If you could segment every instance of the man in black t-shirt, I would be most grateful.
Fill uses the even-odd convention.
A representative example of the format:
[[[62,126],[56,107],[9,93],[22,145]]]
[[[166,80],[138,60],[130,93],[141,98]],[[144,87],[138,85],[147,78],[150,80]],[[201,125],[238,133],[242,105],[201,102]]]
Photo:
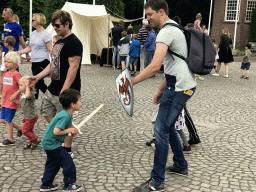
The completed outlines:
[[[83,51],[83,47],[81,41],[71,32],[72,26],[72,20],[70,15],[67,11],[58,10],[53,14],[51,23],[53,27],[57,34],[63,38],[59,40],[55,43],[52,51],[51,56],[52,61],[42,72],[35,76],[31,77],[31,85],[35,85],[39,80],[49,75],[51,78],[51,82],[48,88],[42,101],[41,109],[41,114],[45,117],[48,122],[50,122],[57,112],[63,109],[59,101],[59,94],[68,88],[72,88],[80,91],[81,87],[80,70],[81,66],[81,62]],[[72,142],[72,138],[67,143],[65,139],[65,147],[70,148]]]
[[[111,31],[110,36],[112,36],[113,42],[113,47],[114,45],[113,51],[112,64],[114,69],[116,66],[116,60],[117,62],[117,68],[120,68],[120,56],[118,50],[118,46],[119,42],[122,37],[121,38],[121,34],[123,31],[123,26],[124,22],[121,20],[120,20],[117,26],[113,27]]]

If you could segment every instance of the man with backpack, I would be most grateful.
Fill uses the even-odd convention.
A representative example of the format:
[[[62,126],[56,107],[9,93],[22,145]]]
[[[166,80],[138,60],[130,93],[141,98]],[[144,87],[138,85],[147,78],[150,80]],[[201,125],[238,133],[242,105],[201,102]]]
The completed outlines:
[[[156,39],[156,50],[152,61],[139,75],[132,79],[133,86],[155,75],[160,70],[162,63],[164,66],[165,77],[153,99],[154,104],[160,104],[158,114],[154,128],[155,138],[155,149],[154,164],[150,179],[146,182],[134,188],[134,191],[138,192],[157,191],[163,191],[164,189],[165,171],[172,173],[176,173],[184,175],[188,175],[188,164],[184,157],[181,143],[174,125],[178,117],[185,105],[187,101],[191,98],[195,91],[197,84],[193,74],[189,69],[187,63],[182,59],[174,55],[171,55],[168,49],[186,58],[188,53],[186,39],[184,33],[178,28],[174,26],[168,25],[162,28],[166,23],[176,23],[168,17],[169,12],[168,5],[165,0],[148,0],[144,6],[147,17],[152,27],[156,27],[160,29]],[[170,143],[174,155],[173,158],[174,164],[166,168],[167,157]]]

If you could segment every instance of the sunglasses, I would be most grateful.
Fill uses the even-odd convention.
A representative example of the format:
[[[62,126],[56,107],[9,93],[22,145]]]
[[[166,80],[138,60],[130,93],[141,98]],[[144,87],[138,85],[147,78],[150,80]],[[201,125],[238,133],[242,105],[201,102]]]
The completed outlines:
[[[62,24],[54,24],[53,27],[60,28],[61,25],[64,25]]]
[[[32,20],[33,23],[35,20]]]
[[[12,14],[10,10],[7,9],[9,8],[4,8],[3,11],[7,11],[11,16]]]

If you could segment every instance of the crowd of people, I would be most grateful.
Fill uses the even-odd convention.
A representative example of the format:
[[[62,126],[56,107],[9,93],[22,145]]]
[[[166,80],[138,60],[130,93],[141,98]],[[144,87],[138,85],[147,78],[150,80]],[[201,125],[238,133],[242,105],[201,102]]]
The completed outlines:
[[[0,90],[1,100],[1,123],[6,125],[8,138],[3,141],[0,145],[5,146],[14,145],[13,128],[17,129],[17,137],[26,136],[29,140],[23,149],[34,149],[41,143],[47,155],[44,174],[40,191],[50,191],[58,189],[58,185],[53,183],[54,179],[60,168],[63,168],[64,182],[64,191],[79,191],[83,188],[76,184],[76,169],[72,159],[74,155],[71,150],[73,138],[79,132],[72,124],[72,114],[81,108],[81,83],[80,72],[83,49],[82,43],[76,35],[72,33],[73,22],[69,12],[59,10],[53,13],[51,23],[57,35],[53,37],[42,27],[47,23],[44,15],[40,13],[33,14],[32,25],[35,29],[30,35],[27,48],[24,41],[23,32],[17,15],[10,8],[6,8],[2,11],[5,23],[3,35],[4,43],[2,51],[1,78]],[[188,67],[186,62],[177,56],[170,54],[168,50],[174,51],[185,58],[188,52],[185,34],[179,29],[170,25],[163,26],[169,23],[181,25],[181,19],[177,16],[171,20],[168,16],[170,11],[165,0],[148,0],[144,6],[147,19],[142,20],[142,26],[136,35],[131,24],[124,32],[124,23],[121,19],[118,24],[112,28],[109,35],[112,39],[113,45],[113,51],[112,64],[113,68],[122,69],[129,68],[133,77],[132,82],[133,86],[153,76],[164,66],[164,78],[158,90],[153,99],[153,104],[159,104],[159,109],[152,122],[154,126],[154,138],[145,144],[155,148],[154,164],[150,179],[146,182],[134,188],[134,191],[164,191],[165,172],[188,175],[188,165],[183,153],[191,153],[191,145],[201,143],[192,119],[186,107],[186,102],[194,95],[197,84],[196,79],[203,80],[203,78],[191,72]],[[221,63],[224,63],[226,73],[224,77],[228,77],[228,63],[234,62],[230,46],[232,42],[228,29],[224,27],[218,49],[214,39],[212,40],[216,50],[216,59],[218,63],[215,69],[214,76],[219,76]],[[39,89],[44,94],[40,108],[40,115],[43,115],[49,124],[42,139],[35,135],[34,129],[38,116],[35,104],[39,96]],[[250,59],[251,55],[250,45],[246,45],[246,49],[241,68],[242,78],[249,79]],[[19,66],[22,54],[26,54],[26,59],[32,62],[32,77],[24,76],[19,72]],[[202,15],[198,12],[195,22],[187,25],[186,29],[192,27],[208,34],[206,27],[201,23]],[[22,126],[13,121],[16,111],[20,107],[24,116]],[[172,166],[166,167],[169,145],[172,149],[174,162]],[[49,86],[45,85],[44,78],[50,76],[51,82]],[[187,126],[189,133],[189,141],[183,130]],[[160,29],[159,34],[154,33],[156,28]],[[138,65],[140,65],[140,73],[137,74]],[[23,48],[19,51],[19,42]],[[246,78],[243,70],[247,70]]]

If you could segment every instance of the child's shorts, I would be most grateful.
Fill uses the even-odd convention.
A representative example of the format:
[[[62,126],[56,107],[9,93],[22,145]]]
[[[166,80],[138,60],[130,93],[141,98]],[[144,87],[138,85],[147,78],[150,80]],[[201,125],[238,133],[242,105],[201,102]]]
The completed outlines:
[[[120,56],[120,60],[125,62],[127,56]]]
[[[242,63],[241,68],[242,70],[246,70],[244,69],[249,70],[250,68],[250,62],[246,62],[248,63]]]
[[[137,67],[138,57],[132,57],[131,55],[129,62],[130,66],[132,63],[135,67],[136,65]]]
[[[12,122],[12,118],[13,119],[16,112],[16,109],[11,109],[3,107],[2,106],[1,115],[1,119],[3,119],[7,122],[9,123]]]

